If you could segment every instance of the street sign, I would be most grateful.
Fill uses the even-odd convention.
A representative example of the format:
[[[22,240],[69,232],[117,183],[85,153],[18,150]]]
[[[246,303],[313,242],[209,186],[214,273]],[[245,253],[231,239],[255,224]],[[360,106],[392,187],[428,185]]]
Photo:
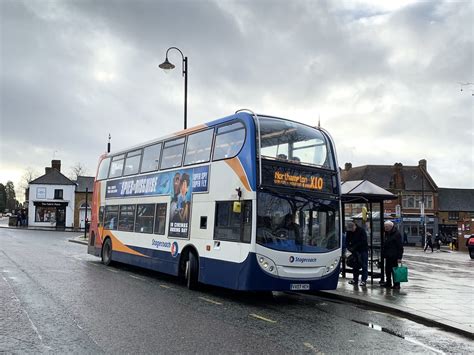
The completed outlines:
[[[401,207],[398,203],[395,207],[395,213],[397,218],[400,218],[401,216]]]

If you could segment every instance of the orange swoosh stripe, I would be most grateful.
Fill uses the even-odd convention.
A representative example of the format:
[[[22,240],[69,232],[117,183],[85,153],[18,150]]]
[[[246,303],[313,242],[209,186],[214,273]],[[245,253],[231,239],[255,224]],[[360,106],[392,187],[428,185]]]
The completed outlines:
[[[108,231],[107,235],[111,236],[112,242],[112,250],[117,251],[134,255],[148,258],[148,256],[140,253],[130,248],[124,244],[110,231]]]
[[[192,133],[199,130],[206,128],[208,127],[204,124],[202,124],[197,126],[176,132],[172,135],[176,136],[180,136],[186,134]]]
[[[234,171],[237,175],[245,188],[247,191],[251,191],[250,185],[248,181],[247,176],[241,164],[240,160],[236,157],[234,157],[234,158],[226,160],[225,161]]]

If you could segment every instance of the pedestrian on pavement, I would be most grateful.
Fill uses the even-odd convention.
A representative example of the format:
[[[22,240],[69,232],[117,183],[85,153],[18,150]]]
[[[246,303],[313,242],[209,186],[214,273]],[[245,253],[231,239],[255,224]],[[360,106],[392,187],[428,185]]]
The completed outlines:
[[[426,235],[426,242],[424,250],[425,253],[428,247],[432,248],[431,249],[432,254],[433,252],[433,248],[432,237],[431,233],[428,232]]]
[[[403,244],[406,244],[404,245],[408,244],[408,236],[406,231],[404,231],[403,235],[404,239],[403,240]]]
[[[349,222],[347,228],[348,232],[346,238],[347,248],[350,252],[356,256],[360,264],[361,264],[362,274],[361,280],[359,286],[366,286],[368,275],[368,250],[367,235],[364,229],[359,226],[354,222]],[[359,268],[354,268],[352,272],[353,274],[353,279],[348,284],[357,285],[358,283],[360,269]]]
[[[435,242],[438,253],[440,250],[441,243],[441,239],[439,235],[439,234],[436,234],[435,238]]]
[[[393,277],[393,268],[398,266],[402,259],[403,255],[403,249],[402,238],[400,233],[392,221],[384,221],[384,229],[385,233],[384,244],[382,252],[382,255],[385,260],[385,270],[386,282],[381,284],[383,287],[396,289],[400,289],[400,283],[392,283]]]

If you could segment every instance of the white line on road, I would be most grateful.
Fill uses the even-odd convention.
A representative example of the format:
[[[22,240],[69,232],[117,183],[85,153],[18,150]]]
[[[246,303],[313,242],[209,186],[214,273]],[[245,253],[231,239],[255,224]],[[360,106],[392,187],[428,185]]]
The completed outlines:
[[[255,318],[261,320],[271,323],[276,323],[277,321],[255,314],[251,313],[253,314],[250,314],[250,316]]]
[[[146,279],[144,279],[144,278],[129,274],[127,275],[135,279],[137,279],[142,281],[146,281]]]
[[[173,289],[175,288],[162,284],[159,285],[159,286],[166,289]]]
[[[107,268],[107,270],[115,273],[118,273],[118,271],[111,268]]]
[[[203,297],[197,297],[200,299],[210,303],[218,305],[222,305],[222,303],[220,302],[215,301],[211,299]]]

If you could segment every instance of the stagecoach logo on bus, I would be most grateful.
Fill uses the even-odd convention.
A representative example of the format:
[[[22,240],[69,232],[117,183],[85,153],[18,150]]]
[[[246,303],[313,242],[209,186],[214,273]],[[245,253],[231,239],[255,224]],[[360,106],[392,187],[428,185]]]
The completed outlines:
[[[173,189],[173,182],[176,175],[174,170],[169,172],[157,173],[144,176],[123,178],[111,181],[107,181],[106,192],[106,198],[113,198],[155,195],[169,195]],[[200,192],[208,192],[208,184],[209,166],[202,166],[193,168],[179,170],[180,175],[185,174],[189,177],[189,188],[193,193]]]
[[[171,253],[172,257],[176,257],[178,255],[179,249],[178,243],[176,241],[174,242],[173,243],[171,247]]]
[[[317,258],[313,257],[313,258],[308,257],[290,256],[289,258],[289,262],[292,263],[312,263],[317,261]]]
[[[167,241],[165,242],[153,239],[152,240],[152,246],[153,246],[159,249],[168,249],[172,247],[171,242]]]

